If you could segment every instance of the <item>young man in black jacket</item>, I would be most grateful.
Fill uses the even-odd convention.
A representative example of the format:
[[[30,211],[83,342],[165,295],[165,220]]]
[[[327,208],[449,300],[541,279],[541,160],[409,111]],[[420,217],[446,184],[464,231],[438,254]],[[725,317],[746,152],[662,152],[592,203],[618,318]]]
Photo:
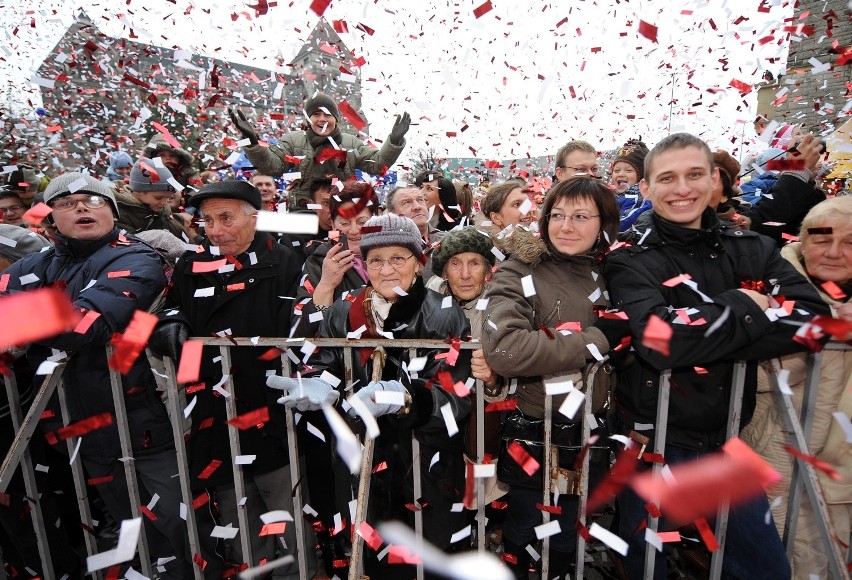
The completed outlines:
[[[619,376],[617,388],[618,418],[625,433],[632,431],[653,438],[660,371],[672,368],[672,385],[667,427],[668,433],[664,456],[668,465],[688,461],[717,450],[724,443],[734,360],[758,361],[805,349],[793,339],[800,323],[829,310],[811,286],[780,254],[771,239],[751,232],[723,228],[709,204],[712,188],[720,178],[709,147],[699,138],[684,133],[671,135],[656,145],[645,159],[645,177],[640,183],[641,193],[652,201],[654,213],[650,231],[632,235],[629,245],[609,253],[603,268],[612,303],[627,314],[637,358]],[[724,572],[738,578],[790,578],[790,567],[773,523],[764,521],[769,508],[765,496],[731,508],[724,562]],[[619,496],[620,535],[631,544],[626,561],[630,578],[643,577],[645,542],[641,523],[647,516],[643,501],[631,489]],[[653,316],[660,318],[672,331],[667,347],[649,348],[642,339]],[[756,364],[751,362],[747,372],[742,417],[746,423],[753,412],[756,382]],[[795,303],[790,315],[776,310],[772,296]],[[665,578],[665,564],[662,554],[658,554],[654,577]],[[684,273],[690,276],[687,284],[669,282]]]

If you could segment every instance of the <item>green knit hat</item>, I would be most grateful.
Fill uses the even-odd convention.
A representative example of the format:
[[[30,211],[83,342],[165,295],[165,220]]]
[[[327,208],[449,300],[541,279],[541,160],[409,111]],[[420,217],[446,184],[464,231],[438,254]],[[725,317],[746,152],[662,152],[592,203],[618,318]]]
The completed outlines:
[[[490,236],[480,232],[474,227],[469,227],[458,230],[452,230],[441,240],[439,248],[432,253],[432,269],[435,275],[442,276],[445,264],[454,256],[463,253],[470,252],[477,253],[483,256],[492,267],[495,263],[496,257],[492,251],[493,245]]]
[[[324,93],[320,92],[308,99],[305,105],[305,110],[308,117],[321,108],[325,108],[339,123],[340,119],[340,114],[337,105],[331,97]]]

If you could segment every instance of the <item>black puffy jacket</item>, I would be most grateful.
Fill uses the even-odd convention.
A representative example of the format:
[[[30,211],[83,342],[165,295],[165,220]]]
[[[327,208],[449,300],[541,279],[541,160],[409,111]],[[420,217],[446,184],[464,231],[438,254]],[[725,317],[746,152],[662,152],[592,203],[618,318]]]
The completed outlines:
[[[628,239],[633,245],[610,252],[604,263],[604,273],[612,304],[628,314],[637,361],[618,375],[617,397],[621,418],[630,426],[655,423],[660,370],[672,368],[672,381],[667,440],[673,444],[701,450],[713,449],[724,442],[734,360],[759,361],[804,350],[804,346],[792,340],[799,322],[829,311],[810,283],[781,257],[771,239],[753,232],[723,228],[711,207],[703,213],[701,229],[688,229],[653,215],[650,233],[632,233]],[[795,302],[793,313],[774,322],[739,288],[759,288],[763,286],[770,293],[776,286],[780,295]],[[672,328],[668,357],[643,345],[643,335],[652,313],[665,321]],[[749,364],[742,414],[744,425],[753,413],[756,383],[756,366]],[[684,283],[666,287],[663,283],[682,274],[688,274],[707,299]]]
[[[70,332],[31,345],[27,355],[36,366],[51,355],[51,348],[67,351],[71,357],[63,374],[71,422],[108,412],[115,414],[105,347],[116,332],[123,332],[137,310],[147,310],[167,285],[160,256],[141,241],[121,237],[117,228],[100,239],[89,241],[74,240],[58,235],[55,248],[25,257],[4,271],[10,275],[7,291],[11,293],[36,289],[58,283],[67,284],[65,290],[76,307],[101,313],[85,334]],[[143,353],[122,380],[133,452],[137,455],[173,446],[170,422],[164,406],[159,397],[149,363]],[[117,428],[114,424],[90,432],[81,438],[80,456],[90,461],[110,463],[121,457]],[[54,430],[62,425],[56,396],[49,404],[54,416],[43,420],[43,429]],[[20,277],[34,273],[39,279],[33,283],[21,284]],[[59,450],[65,450],[65,442],[59,442]],[[126,273],[110,278],[110,273]]]

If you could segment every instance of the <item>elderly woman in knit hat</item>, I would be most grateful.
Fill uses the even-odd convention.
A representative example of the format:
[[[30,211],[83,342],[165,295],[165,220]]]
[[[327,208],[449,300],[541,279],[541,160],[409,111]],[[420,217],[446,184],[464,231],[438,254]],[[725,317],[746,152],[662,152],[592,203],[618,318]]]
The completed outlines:
[[[291,193],[293,206],[310,203],[310,187],[312,180],[335,177],[343,181],[353,177],[356,169],[373,174],[381,174],[398,159],[406,143],[404,137],[410,127],[410,117],[408,113],[398,115],[390,133],[380,149],[376,149],[350,134],[341,132],[341,117],[337,104],[329,95],[319,92],[305,102],[305,114],[309,124],[305,131],[292,131],[280,138],[277,144],[268,146],[260,144],[257,132],[244,114],[237,107],[229,110],[234,127],[249,141],[245,154],[259,173],[275,177],[288,173],[301,173],[301,182]]]
[[[460,396],[457,389],[439,387],[437,381],[463,384],[471,377],[470,350],[455,351],[448,358],[446,349],[418,348],[413,356],[407,348],[387,348],[387,358],[379,381],[372,381],[371,349],[358,349],[350,376],[344,364],[344,354],[340,349],[320,348],[309,357],[310,378],[297,379],[270,377],[268,384],[285,392],[279,402],[302,411],[317,410],[332,403],[353,419],[366,412],[376,418],[381,432],[376,441],[373,463],[384,467],[373,472],[370,484],[368,522],[373,526],[382,521],[396,519],[412,523],[414,514],[405,506],[425,500],[430,506],[422,511],[425,540],[442,549],[465,547],[451,544],[452,535],[467,524],[467,515],[451,508],[464,500],[464,438],[470,407],[470,397]],[[365,338],[464,340],[470,333],[470,326],[462,310],[453,302],[444,307],[444,296],[425,287],[421,275],[423,251],[419,229],[409,218],[388,214],[371,218],[365,225],[359,246],[369,275],[369,285],[350,300],[338,300],[324,313],[319,336],[339,339],[355,335]],[[371,577],[388,577],[387,559],[375,559],[382,548],[365,551],[365,573]],[[412,437],[419,441],[422,492],[415,496],[412,475]],[[396,565],[400,577],[413,577],[412,569]],[[339,401],[345,397],[359,400],[354,406]],[[336,474],[339,479],[349,480],[348,472]]]

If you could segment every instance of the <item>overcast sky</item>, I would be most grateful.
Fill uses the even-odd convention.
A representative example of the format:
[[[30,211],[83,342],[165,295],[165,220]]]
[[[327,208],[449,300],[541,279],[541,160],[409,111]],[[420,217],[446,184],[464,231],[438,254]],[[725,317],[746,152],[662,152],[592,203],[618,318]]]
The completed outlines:
[[[766,0],[769,13],[758,13],[759,0],[673,2],[658,0],[640,2],[592,1],[492,0],[493,9],[476,18],[474,11],[483,1],[393,0],[333,0],[325,13],[326,20],[346,20],[349,32],[340,35],[352,51],[367,60],[362,69],[363,105],[375,137],[385,138],[395,114],[407,109],[416,124],[407,138],[412,151],[429,143],[450,155],[490,158],[551,154],[569,138],[585,138],[601,149],[617,147],[629,138],[641,136],[650,146],[671,130],[699,133],[715,146],[734,150],[742,138],[754,142],[755,92],[743,97],[730,84],[733,79],[751,85],[766,71],[782,71],[789,36],[781,30],[783,19],[794,15],[789,2]],[[276,55],[292,58],[319,18],[310,10],[311,0],[280,0],[262,16],[247,4],[220,1],[158,0],[42,1],[26,4],[1,0],[0,76],[19,98],[29,85],[30,77],[79,11],[84,9],[102,31],[112,36],[129,36],[129,23],[140,40],[272,69]],[[640,20],[657,27],[657,44],[639,33]],[[375,31],[371,36],[356,28],[359,23]],[[34,109],[24,105],[20,113],[32,116]]]

